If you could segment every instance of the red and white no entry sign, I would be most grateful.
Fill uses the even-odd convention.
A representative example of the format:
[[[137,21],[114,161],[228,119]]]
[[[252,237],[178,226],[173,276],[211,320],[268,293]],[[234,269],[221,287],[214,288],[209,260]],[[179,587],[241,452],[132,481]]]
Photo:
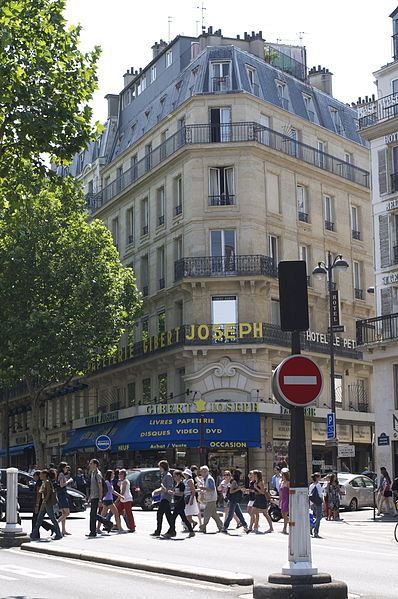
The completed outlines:
[[[299,354],[290,356],[281,362],[273,374],[272,385],[273,392],[278,401],[284,406],[288,408],[292,407],[306,407],[314,402],[321,393],[323,385],[323,375],[317,364],[309,357]]]

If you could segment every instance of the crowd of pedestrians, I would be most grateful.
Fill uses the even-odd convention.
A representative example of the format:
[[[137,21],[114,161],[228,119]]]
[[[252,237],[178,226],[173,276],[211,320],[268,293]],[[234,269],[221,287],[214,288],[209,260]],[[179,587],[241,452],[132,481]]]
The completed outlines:
[[[240,469],[225,470],[221,476],[211,471],[207,465],[171,471],[167,460],[161,460],[158,465],[160,473],[160,486],[152,492],[153,502],[157,507],[155,529],[151,536],[170,538],[176,536],[176,520],[180,519],[189,539],[194,537],[196,532],[206,533],[208,524],[212,520],[220,533],[227,534],[232,521],[247,534],[259,532],[263,516],[268,526],[263,534],[275,532],[269,512],[270,502],[278,501],[283,523],[282,534],[288,534],[290,473],[286,463],[276,465],[270,486],[265,484],[261,470],[256,469],[249,472],[245,485]],[[133,499],[126,470],[107,470],[103,476],[97,459],[91,459],[87,475],[79,467],[74,479],[67,463],[62,461],[56,469],[52,463],[48,469],[34,472],[36,500],[32,520],[32,539],[40,539],[40,527],[50,532],[55,540],[70,534],[65,526],[70,513],[66,488],[73,486],[85,494],[90,505],[90,530],[86,537],[94,537],[105,532],[118,531],[134,532],[136,527],[133,511]],[[308,490],[311,533],[315,538],[319,538],[321,520],[340,520],[340,500],[343,492],[336,473],[331,473],[322,480],[320,473],[313,473]],[[395,502],[398,497],[398,478],[392,482],[385,468],[381,468],[381,474],[377,488],[377,507],[379,515],[386,508],[397,514]],[[246,494],[247,500],[246,514],[242,511],[241,504]],[[162,535],[164,518],[169,526]],[[58,520],[55,515],[54,506],[58,506]],[[50,522],[44,519],[47,514]]]

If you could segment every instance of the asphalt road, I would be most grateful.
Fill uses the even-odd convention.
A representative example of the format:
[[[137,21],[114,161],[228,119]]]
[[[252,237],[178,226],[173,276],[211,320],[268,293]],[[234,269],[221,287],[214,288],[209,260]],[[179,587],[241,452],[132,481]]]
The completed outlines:
[[[183,596],[195,599],[236,599],[240,597],[250,597],[250,589],[239,587],[233,588],[188,580],[140,572],[65,559],[24,553],[16,549],[0,551],[0,599],[109,599],[109,597],[133,597],[149,599],[173,599]]]
[[[280,534],[282,523],[276,523],[274,534],[247,534],[233,528],[228,536],[216,533],[215,525],[207,527],[210,534],[197,534],[195,538],[189,539],[180,532],[174,540],[154,539],[148,535],[155,529],[156,513],[145,513],[138,509],[134,511],[137,528],[135,534],[107,535],[87,540],[84,535],[88,528],[87,516],[70,518],[68,528],[72,535],[60,541],[50,543],[58,547],[62,545],[69,549],[86,550],[140,559],[145,558],[176,564],[182,564],[193,569],[198,566],[252,574],[257,582],[265,581],[270,573],[280,572],[282,566],[287,560],[287,536]],[[312,540],[313,562],[321,572],[329,572],[333,578],[345,581],[348,585],[350,593],[364,599],[396,599],[398,595],[398,545],[392,537],[396,521],[381,518],[376,522],[371,522],[372,510],[349,513],[342,512],[342,522],[321,522],[321,538]],[[162,578],[158,575],[154,580],[155,585]],[[28,520],[23,521],[28,531]],[[265,531],[265,520],[261,529]],[[241,594],[249,593],[247,588]],[[211,596],[205,592],[202,597]],[[27,595],[29,599],[35,596]]]

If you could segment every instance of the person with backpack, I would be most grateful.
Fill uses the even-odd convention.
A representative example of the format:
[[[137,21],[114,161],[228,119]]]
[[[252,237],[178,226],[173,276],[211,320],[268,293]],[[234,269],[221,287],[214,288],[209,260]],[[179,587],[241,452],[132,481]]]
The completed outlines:
[[[123,530],[121,525],[121,521],[119,511],[116,506],[114,502],[114,496],[121,500],[125,497],[115,490],[111,482],[114,476],[114,472],[111,470],[107,470],[105,477],[105,484],[107,488],[107,492],[103,499],[103,507],[101,512],[101,516],[105,517],[108,522],[111,519],[106,517],[108,513],[115,515],[116,526],[116,530]]]
[[[235,512],[243,527],[245,532],[249,531],[248,527],[243,515],[239,504],[243,497],[243,493],[240,484],[241,471],[239,469],[235,469],[232,474],[233,475],[228,491],[227,496],[229,500],[229,509],[227,517],[224,523],[224,527],[222,531],[228,535],[228,527]]]
[[[41,485],[39,491],[42,498],[40,508],[35,525],[30,535],[32,540],[37,540],[40,538],[39,533],[39,529],[43,522],[44,517],[47,513],[51,521],[55,532],[54,540],[62,539],[62,536],[60,528],[54,513],[54,507],[57,503],[57,497],[53,485],[54,475],[48,470],[42,470],[39,475],[40,477]]]
[[[320,483],[321,475],[319,472],[311,474],[311,478],[312,482],[309,487],[308,494],[315,521],[310,530],[311,534],[316,538],[321,538],[319,534],[320,524],[322,518],[323,512],[323,493],[322,488]]]
[[[103,524],[105,530],[109,533],[112,528],[112,523],[108,520],[107,520],[98,513],[98,507],[103,505],[102,504],[103,499],[107,492],[107,486],[98,467],[100,462],[94,458],[89,463],[89,467],[90,473],[89,477],[90,483],[89,497],[90,505],[90,533],[86,537],[97,537],[97,520]]]

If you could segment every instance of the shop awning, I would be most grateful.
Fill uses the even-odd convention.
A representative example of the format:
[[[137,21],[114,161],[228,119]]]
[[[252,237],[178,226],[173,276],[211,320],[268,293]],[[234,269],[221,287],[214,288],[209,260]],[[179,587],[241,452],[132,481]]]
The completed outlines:
[[[128,430],[131,418],[110,423],[101,424],[76,430],[72,434],[62,450],[65,453],[69,453],[80,450],[96,449],[96,439],[102,435],[107,435],[111,440],[111,446],[110,451],[116,451],[116,446],[123,444],[127,438],[126,428]]]
[[[190,413],[179,414],[140,416],[107,424],[102,424],[77,430],[72,435],[63,449],[63,453],[68,453],[80,450],[96,449],[95,441],[99,435],[108,435],[112,441],[110,452],[133,450],[163,449],[185,447],[200,447],[201,443],[205,447],[212,449],[234,450],[261,446],[260,414],[246,413]]]
[[[24,451],[27,450],[33,449],[33,444],[25,444],[27,445],[22,445],[10,447],[9,451],[11,456],[12,455],[23,455]],[[5,456],[7,452],[6,453],[6,449],[1,449],[0,452],[0,456]]]

